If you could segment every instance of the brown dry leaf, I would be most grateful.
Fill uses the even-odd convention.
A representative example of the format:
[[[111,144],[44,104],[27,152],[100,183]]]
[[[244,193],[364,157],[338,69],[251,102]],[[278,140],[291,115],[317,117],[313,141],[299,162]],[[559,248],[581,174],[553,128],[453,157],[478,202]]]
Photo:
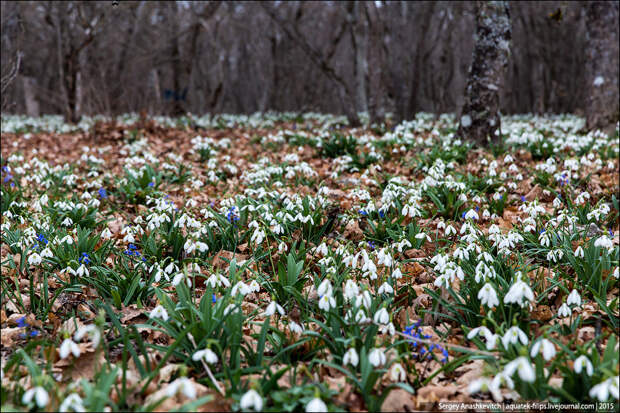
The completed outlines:
[[[404,252],[404,255],[408,258],[423,258],[427,256],[427,254],[421,249],[409,249]]]
[[[452,396],[457,395],[455,394],[459,391],[459,387],[452,385],[428,385],[418,389],[417,393],[418,399],[417,397],[418,402],[434,402],[444,400],[448,400]]]
[[[406,391],[398,388],[391,391],[386,398],[383,403],[381,407],[381,412],[413,411],[417,410],[416,409],[416,400],[415,396]]]
[[[14,346],[16,341],[19,340],[19,336],[22,329],[18,327],[11,328],[6,328],[0,329],[0,341],[3,347],[9,348]]]
[[[538,305],[532,312],[532,318],[539,321],[545,322],[549,320],[553,317],[553,313],[548,305]]]
[[[138,309],[136,304],[130,304],[132,305],[126,307],[124,306],[122,307],[121,314],[123,314],[120,320],[123,324],[127,323],[132,320],[141,316],[144,314],[144,309]]]
[[[363,239],[363,233],[359,226],[358,222],[356,220],[352,220],[347,223],[343,235],[345,238],[350,239],[354,241],[359,241]]]
[[[53,367],[62,369],[63,375],[63,379],[67,377],[74,381],[83,378],[89,380],[93,378],[96,372],[105,361],[105,357],[103,351],[95,351],[92,347],[90,342],[86,343],[78,343],[81,353],[78,358],[74,358],[71,356],[66,359],[57,361]]]
[[[236,253],[230,251],[220,250],[215,256],[213,260],[213,264],[214,268],[219,269],[227,269],[230,264],[226,261],[231,261],[236,258],[237,265],[243,264],[247,259],[247,255]]]

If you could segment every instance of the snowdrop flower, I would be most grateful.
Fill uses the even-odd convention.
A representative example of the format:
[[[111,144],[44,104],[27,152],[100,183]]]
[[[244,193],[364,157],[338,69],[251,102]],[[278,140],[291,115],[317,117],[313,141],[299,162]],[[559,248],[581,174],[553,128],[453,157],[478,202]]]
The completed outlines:
[[[570,316],[572,312],[569,306],[565,303],[563,303],[560,307],[558,311],[558,316],[563,318],[568,317]]]
[[[479,215],[477,213],[474,209],[470,209],[464,216],[465,220],[470,219],[477,220],[479,219]]]
[[[196,390],[192,382],[186,377],[180,377],[168,385],[166,393],[167,397],[172,397],[180,391],[189,399],[196,399]]]
[[[319,296],[330,295],[332,294],[332,285],[329,279],[325,278],[318,287],[317,292]]]
[[[593,371],[593,366],[589,359],[584,355],[580,355],[574,362],[574,370],[577,374],[581,374],[581,373],[584,368],[585,367],[587,375],[592,377]]]
[[[344,287],[344,298],[348,301],[349,301],[359,295],[359,288],[355,281],[348,279]]]
[[[106,228],[102,231],[101,236],[101,238],[105,240],[109,239],[113,236],[112,235],[111,231],[107,228]]]
[[[72,225],[73,223],[72,219],[70,217],[66,217],[61,223],[61,225],[66,226],[68,227]]]
[[[315,397],[306,405],[305,410],[308,413],[313,413],[326,412],[329,410],[328,409],[325,403],[319,398]]]
[[[392,294],[394,291],[391,285],[386,282],[384,282],[379,288],[378,290],[378,294],[382,294],[384,293],[388,294]]]
[[[251,408],[255,411],[262,411],[263,401],[261,397],[254,389],[250,389],[243,395],[240,401],[240,406],[242,410],[247,410]]]
[[[72,393],[64,399],[59,408],[59,412],[67,412],[71,411],[76,412],[86,412],[86,408],[84,407],[82,398],[76,393]]]
[[[397,279],[399,279],[403,277],[403,275],[400,269],[400,268],[397,267],[391,274],[392,278]]]
[[[499,303],[496,292],[490,283],[486,283],[480,290],[477,297],[481,300],[482,305],[485,305],[490,308],[496,307]]]
[[[278,250],[280,254],[281,254],[287,251],[288,249],[287,243],[281,242],[278,247]]]
[[[524,345],[528,345],[528,339],[526,334],[517,326],[514,326],[507,330],[507,331],[502,338],[502,343],[507,350],[509,344],[517,344],[518,340]]]
[[[301,325],[292,320],[290,320],[288,325],[289,329],[292,333],[299,334],[303,333],[303,329]]]
[[[330,295],[326,295],[328,294],[322,296],[319,300],[319,308],[325,311],[329,311],[331,307],[332,308],[336,308],[336,302],[334,298]]]
[[[385,308],[381,308],[380,310],[376,312],[373,318],[373,321],[377,324],[387,324],[389,321],[389,314]]]
[[[584,251],[582,247],[583,246],[578,246],[574,252],[574,256],[580,258],[584,258]]]
[[[248,288],[250,292],[250,293],[255,292],[259,292],[260,290],[260,286],[256,280],[252,280],[249,285]]]
[[[507,293],[504,298],[504,303],[508,304],[511,303],[515,303],[523,307],[524,307],[527,301],[534,301],[534,296],[533,292],[529,286],[519,278],[511,287]],[[523,300],[526,299],[526,301]]]
[[[614,398],[619,399],[619,376],[615,376],[617,377],[612,377],[594,386],[590,389],[589,396],[597,399],[602,402],[607,400],[610,393]]]
[[[406,373],[400,363],[395,363],[392,367],[390,371],[390,377],[392,381],[397,382],[402,382],[406,380]]]
[[[180,284],[184,279],[187,285],[187,286],[191,288],[191,280],[186,275],[184,272],[178,272],[174,277],[171,283],[175,287]]]
[[[41,257],[45,257],[49,258],[53,257],[53,254],[49,247],[47,247],[40,253]]]
[[[469,384],[468,389],[469,394],[474,394],[480,392],[485,392],[489,391],[491,384],[491,380],[485,377],[480,378],[473,381]]]
[[[536,357],[539,352],[542,346],[542,350],[543,358],[547,361],[551,360],[556,354],[556,350],[555,346],[552,342],[545,338],[536,341],[532,347],[530,354],[532,358]]]
[[[80,356],[80,349],[78,345],[73,341],[69,338],[66,338],[62,343],[59,349],[59,354],[62,360],[68,357],[71,352],[76,358]]]
[[[594,245],[595,247],[599,247],[608,249],[609,251],[613,250],[613,244],[612,240],[605,235],[603,235],[595,240]]]
[[[620,267],[616,267],[612,275],[617,279],[620,278]]]
[[[457,233],[456,229],[451,225],[447,225],[445,229],[445,235],[449,236]]]
[[[208,348],[206,349],[197,351],[193,354],[192,358],[195,362],[201,359],[204,359],[207,363],[212,364],[216,364],[218,361],[218,357],[213,351]]]
[[[355,348],[352,347],[346,352],[343,358],[343,365],[351,364],[355,367],[358,365],[359,359],[358,353],[356,352]]]
[[[168,314],[166,310],[163,306],[159,305],[158,305],[149,313],[149,317],[152,318],[160,318],[166,322],[169,318]]]
[[[566,302],[567,305],[573,305],[580,306],[581,304],[581,298],[579,294],[576,289],[573,289],[569,295]]]
[[[49,396],[46,390],[40,386],[27,390],[23,395],[22,398],[22,403],[27,405],[31,403],[34,397],[36,405],[40,408],[46,407],[49,401]]]
[[[77,342],[81,341],[84,336],[87,335],[91,336],[92,346],[96,349],[101,339],[101,332],[97,326],[92,324],[81,327],[74,335],[74,340]]]
[[[281,306],[275,301],[271,301],[267,308],[263,314],[265,316],[272,316],[277,311],[281,316],[285,316],[285,312],[282,306]]]
[[[536,378],[535,371],[530,362],[526,357],[521,356],[507,364],[504,369],[505,374],[510,377],[513,375],[515,371],[518,371],[519,376],[522,380],[526,382],[533,383]]]
[[[231,294],[233,296],[239,293],[245,296],[246,295],[250,293],[250,289],[249,288],[246,284],[241,281],[237,283],[232,287]]]
[[[386,363],[386,356],[383,350],[381,349],[375,348],[369,353],[368,358],[369,362],[375,367],[378,367]]]
[[[79,276],[87,276],[89,275],[89,271],[87,267],[82,263],[78,268],[75,273]]]
[[[28,259],[28,263],[31,265],[39,265],[42,261],[42,259],[40,255],[35,252],[36,253],[31,254]]]

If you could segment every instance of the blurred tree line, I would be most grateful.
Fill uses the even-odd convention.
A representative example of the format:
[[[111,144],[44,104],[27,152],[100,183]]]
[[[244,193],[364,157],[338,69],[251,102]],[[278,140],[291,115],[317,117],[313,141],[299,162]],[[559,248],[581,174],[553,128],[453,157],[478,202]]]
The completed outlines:
[[[42,113],[63,113],[72,120],[83,114],[114,114],[143,110],[155,114],[279,111],[312,111],[342,113],[355,120],[357,112],[368,111],[375,120],[392,111],[397,120],[411,118],[417,111],[457,112],[462,108],[476,32],[476,2],[296,2],[189,2],[106,1],[100,2],[1,2],[2,75],[19,69],[15,79],[3,91],[3,111],[36,115]],[[549,2],[510,2],[511,44],[503,87],[499,91],[499,109],[504,113],[582,112],[586,110],[588,45],[586,2]],[[610,52],[617,62],[617,47]],[[618,71],[615,67],[616,100]]]

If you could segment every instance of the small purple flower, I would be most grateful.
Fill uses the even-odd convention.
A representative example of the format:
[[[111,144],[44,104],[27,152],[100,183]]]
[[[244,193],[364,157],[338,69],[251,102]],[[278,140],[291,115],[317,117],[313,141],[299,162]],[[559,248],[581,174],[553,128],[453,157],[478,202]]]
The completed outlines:
[[[521,196],[521,200],[522,202],[526,202],[526,200],[525,196]]]
[[[98,191],[100,198],[104,199],[108,197],[107,192],[105,188],[101,187]]]
[[[25,321],[25,316],[21,317],[17,320],[17,326],[20,328],[27,327],[28,325]]]

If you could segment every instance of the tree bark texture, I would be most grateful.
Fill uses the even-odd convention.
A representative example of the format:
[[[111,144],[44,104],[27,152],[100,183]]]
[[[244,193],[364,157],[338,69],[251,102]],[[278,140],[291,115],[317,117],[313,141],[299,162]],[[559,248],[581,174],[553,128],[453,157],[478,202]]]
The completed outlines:
[[[586,10],[587,49],[586,76],[586,86],[588,90],[586,106],[587,124],[587,129],[613,129],[619,118],[619,93],[618,76],[619,54],[618,35],[619,3],[615,1],[593,1],[587,3]]]
[[[510,52],[511,32],[511,24],[507,2],[501,1],[477,2],[476,13],[476,36],[471,66],[469,71],[463,107],[461,113],[458,135],[468,140],[473,141],[480,145],[486,145],[489,139],[494,142],[499,138],[498,133],[500,129],[499,103],[499,93],[503,85],[505,74],[507,70]]]

